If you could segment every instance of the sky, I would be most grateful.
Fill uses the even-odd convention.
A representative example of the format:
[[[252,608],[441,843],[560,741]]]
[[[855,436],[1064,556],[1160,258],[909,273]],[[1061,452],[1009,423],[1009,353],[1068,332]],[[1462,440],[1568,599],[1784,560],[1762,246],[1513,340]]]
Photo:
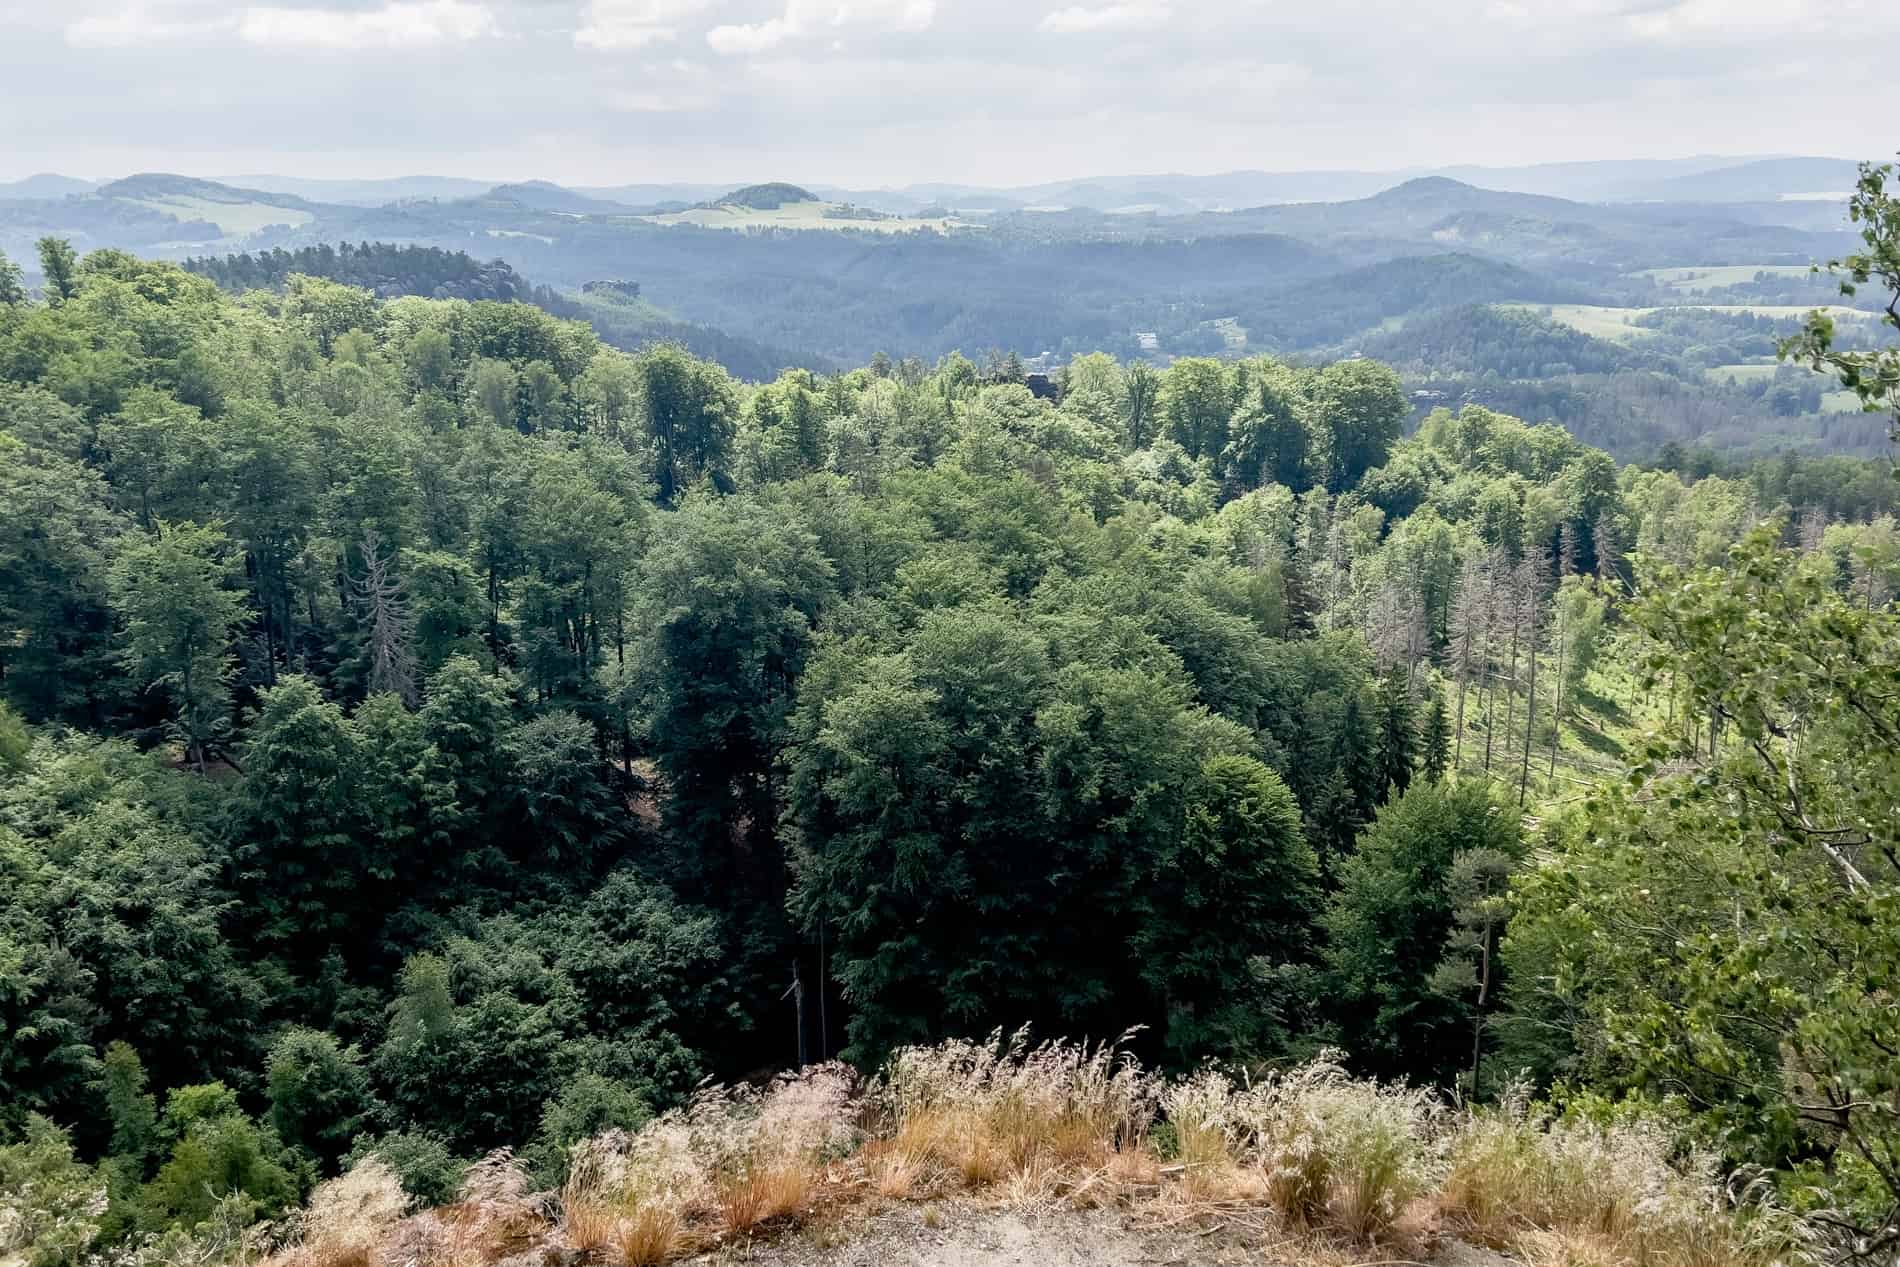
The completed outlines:
[[[947,0],[111,0],[0,0],[0,180],[48,170],[91,179],[158,170],[229,179],[249,172],[338,179],[424,174],[585,184],[785,180],[872,188],[927,181],[1004,185],[1113,173],[1398,168],[1708,154],[1814,153],[1876,158],[1900,147],[1892,119],[1891,53],[1900,46],[1900,2],[1892,0]]]

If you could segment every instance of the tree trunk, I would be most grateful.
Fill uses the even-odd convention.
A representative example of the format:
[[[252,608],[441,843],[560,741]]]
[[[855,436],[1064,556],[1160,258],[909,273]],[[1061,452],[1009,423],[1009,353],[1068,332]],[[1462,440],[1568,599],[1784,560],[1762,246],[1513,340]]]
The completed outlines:
[[[1528,662],[1527,707],[1520,779],[1519,802],[1521,809],[1526,802],[1530,761],[1534,730],[1535,705],[1537,701],[1538,634],[1538,615],[1536,595],[1529,595]]]
[[[1558,620],[1555,637],[1557,651],[1552,720],[1553,732],[1550,748],[1549,773],[1551,778],[1555,778],[1562,717],[1566,633],[1563,610],[1560,603],[1557,609]]]

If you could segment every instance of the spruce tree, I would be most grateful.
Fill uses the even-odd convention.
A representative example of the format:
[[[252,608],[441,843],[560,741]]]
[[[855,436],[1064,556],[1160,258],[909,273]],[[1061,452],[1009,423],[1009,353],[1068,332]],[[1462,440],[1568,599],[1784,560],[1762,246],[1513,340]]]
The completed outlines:
[[[1421,730],[1421,768],[1426,780],[1436,783],[1442,780],[1450,766],[1452,753],[1452,731],[1447,710],[1441,694],[1433,688],[1426,710]]]
[[[1402,794],[1410,785],[1418,753],[1419,741],[1415,715],[1415,702],[1402,668],[1395,668],[1379,680],[1376,699],[1378,738],[1376,777],[1378,803],[1382,803],[1391,795]]]

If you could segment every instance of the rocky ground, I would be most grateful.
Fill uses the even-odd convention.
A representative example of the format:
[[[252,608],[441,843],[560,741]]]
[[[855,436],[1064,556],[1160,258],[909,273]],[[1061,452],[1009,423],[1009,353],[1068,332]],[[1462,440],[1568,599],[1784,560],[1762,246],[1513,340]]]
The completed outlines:
[[[1113,1210],[1023,1209],[944,1201],[938,1204],[894,1205],[878,1213],[851,1212],[784,1235],[728,1244],[693,1261],[701,1267],[754,1264],[760,1267],[1226,1267],[1513,1267],[1510,1259],[1452,1240],[1442,1241],[1428,1258],[1411,1258],[1383,1250],[1334,1250],[1276,1232],[1265,1219],[1246,1213],[1200,1215],[1189,1221],[1169,1222]]]

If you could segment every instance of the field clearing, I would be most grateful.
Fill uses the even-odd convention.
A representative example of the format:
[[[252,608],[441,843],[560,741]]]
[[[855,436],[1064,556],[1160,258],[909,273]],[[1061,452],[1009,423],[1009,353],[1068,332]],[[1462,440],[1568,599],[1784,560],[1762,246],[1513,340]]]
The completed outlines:
[[[876,219],[857,219],[827,214],[839,210],[839,204],[819,202],[785,204],[775,209],[765,210],[728,204],[637,218],[646,222],[663,225],[688,224],[706,228],[729,229],[769,228],[836,231],[855,230],[888,233],[982,227],[971,222],[949,217],[932,219],[904,217]]]
[[[1764,380],[1772,380],[1780,367],[1778,363],[1748,363],[1713,367],[1708,372],[1710,377],[1724,381],[1732,385]]]
[[[491,228],[484,231],[490,238],[509,238],[534,240],[550,246],[554,245],[555,239],[550,236],[530,232]]]
[[[1631,276],[1646,277],[1665,287],[1688,293],[1694,293],[1752,282],[1758,274],[1784,278],[1806,276],[1812,271],[1806,266],[1775,265],[1735,265],[1661,268],[1641,270]]]
[[[1657,333],[1635,323],[1650,313],[1680,309],[1722,314],[1746,314],[1774,319],[1799,320],[1815,309],[1809,306],[1793,305],[1721,305],[1689,303],[1656,307],[1614,307],[1586,305],[1513,303],[1497,305],[1503,309],[1546,315],[1553,321],[1597,338],[1626,343],[1650,337]],[[1879,318],[1877,313],[1834,305],[1820,308],[1838,321],[1873,321]]]
[[[1846,390],[1835,390],[1823,395],[1821,407],[1821,413],[1853,413],[1862,412],[1863,408],[1860,398],[1855,392]]]
[[[1627,308],[1564,304],[1545,305],[1518,303],[1499,305],[1503,309],[1546,315],[1554,322],[1568,326],[1590,336],[1610,341],[1627,343],[1655,336],[1658,332],[1634,325],[1636,318],[1656,310],[1652,308]]]
[[[182,221],[201,220],[216,224],[228,236],[245,236],[274,225],[301,227],[315,219],[310,212],[258,202],[230,203],[186,195],[172,195],[153,199],[128,199],[124,201],[169,215]]]

